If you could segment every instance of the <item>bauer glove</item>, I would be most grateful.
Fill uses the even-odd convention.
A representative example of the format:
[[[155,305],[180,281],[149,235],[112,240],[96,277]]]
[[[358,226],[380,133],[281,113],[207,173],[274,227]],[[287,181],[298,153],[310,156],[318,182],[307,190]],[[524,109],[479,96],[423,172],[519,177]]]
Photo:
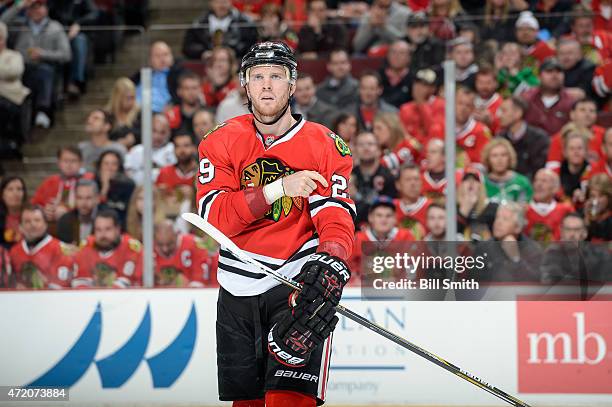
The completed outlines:
[[[292,294],[290,304],[294,305],[306,302],[312,302],[318,298],[322,298],[325,302],[330,302],[333,306],[338,305],[341,297],[343,288],[350,279],[351,274],[345,262],[339,258],[325,253],[312,254],[310,258],[303,266],[300,273],[296,278],[297,282],[302,284],[302,289],[300,293],[295,292]]]

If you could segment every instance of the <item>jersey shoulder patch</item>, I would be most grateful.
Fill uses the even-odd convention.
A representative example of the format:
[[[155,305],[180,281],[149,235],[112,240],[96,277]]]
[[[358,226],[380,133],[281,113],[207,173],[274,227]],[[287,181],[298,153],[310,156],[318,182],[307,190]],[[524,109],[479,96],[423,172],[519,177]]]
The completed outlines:
[[[327,131],[327,136],[331,138],[333,140],[335,147],[339,154],[343,157],[348,156],[352,156],[351,150],[344,140],[338,135],[330,131],[328,133]]]
[[[135,252],[138,253],[142,250],[142,244],[138,240],[133,238],[129,238],[128,241],[128,246],[130,250]]]

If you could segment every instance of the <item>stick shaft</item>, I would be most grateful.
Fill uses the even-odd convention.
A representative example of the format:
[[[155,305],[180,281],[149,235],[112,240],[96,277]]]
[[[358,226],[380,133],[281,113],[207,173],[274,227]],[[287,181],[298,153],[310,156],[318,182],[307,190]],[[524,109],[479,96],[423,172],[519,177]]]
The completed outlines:
[[[453,364],[380,326],[339,304],[335,307],[338,313],[424,358],[429,361],[512,405],[518,407],[530,407],[528,404],[493,386],[472,375]],[[300,291],[302,287],[295,281],[260,263],[247,254],[225,235],[198,215],[191,213],[184,213],[182,216],[185,220],[206,233],[240,260],[257,268],[266,274],[274,278],[281,283]]]

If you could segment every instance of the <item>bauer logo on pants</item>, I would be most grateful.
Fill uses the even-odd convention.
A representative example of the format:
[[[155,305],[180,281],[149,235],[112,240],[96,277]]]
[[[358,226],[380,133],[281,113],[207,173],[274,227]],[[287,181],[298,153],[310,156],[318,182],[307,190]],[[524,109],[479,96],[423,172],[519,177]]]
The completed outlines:
[[[517,313],[519,392],[524,393],[589,393],[612,394],[612,310],[612,301],[571,302],[541,302],[519,301],[517,305]]]

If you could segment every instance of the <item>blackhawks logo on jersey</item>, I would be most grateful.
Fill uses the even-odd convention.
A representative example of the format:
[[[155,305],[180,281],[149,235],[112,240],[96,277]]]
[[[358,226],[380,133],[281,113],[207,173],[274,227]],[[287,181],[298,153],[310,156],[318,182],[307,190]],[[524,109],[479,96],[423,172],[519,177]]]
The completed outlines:
[[[259,158],[253,163],[248,165],[242,170],[241,177],[241,189],[245,189],[251,187],[263,186],[269,184],[282,177],[293,173],[294,171],[277,159],[267,158]],[[294,206],[301,211],[304,207],[302,197],[285,197],[279,199],[273,203],[272,208],[264,217],[276,221],[280,219],[282,215],[288,216]]]
[[[94,281],[94,286],[101,287],[112,287],[116,277],[117,273],[115,269],[111,266],[103,262],[97,262],[92,273]]]
[[[37,266],[33,262],[29,261],[22,265],[21,272],[21,279],[24,285],[28,288],[37,289],[41,289],[45,288],[46,284],[46,279]]]
[[[170,266],[166,266],[161,268],[159,276],[156,276],[157,284],[161,286],[169,286],[182,287],[186,286],[186,280],[184,275],[178,270],[174,267]]]
[[[351,156],[352,154],[349,147],[348,146],[344,140],[338,135],[332,132],[331,132],[327,135],[334,140],[337,151],[339,152],[341,156]]]

